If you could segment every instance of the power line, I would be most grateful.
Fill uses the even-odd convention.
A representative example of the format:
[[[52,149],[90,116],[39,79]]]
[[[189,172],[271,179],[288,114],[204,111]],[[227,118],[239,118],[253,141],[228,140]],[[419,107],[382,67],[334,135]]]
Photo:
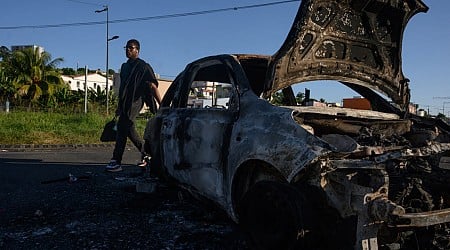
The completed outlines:
[[[162,15],[146,17],[134,18],[114,20],[110,20],[109,23],[120,23],[133,22],[153,20],[174,18],[201,15],[240,10],[255,8],[265,7],[282,4],[293,2],[298,2],[302,0],[284,0],[286,1],[271,2],[269,3],[250,5],[233,7],[192,12]],[[101,25],[106,23],[106,21],[97,21],[93,22],[81,22],[73,23],[57,24],[35,25],[11,26],[4,27],[0,27],[0,30],[7,30],[30,29],[57,28],[66,27],[86,26],[97,25]],[[82,1],[75,1],[78,2]]]
[[[68,1],[78,3],[89,5],[99,7],[97,6],[101,6],[103,5],[91,3],[82,1],[74,0],[65,0]]]
[[[138,18],[133,18],[120,20],[110,21],[110,23],[120,23],[125,22],[142,21],[158,19],[176,18],[179,17],[191,16],[209,14],[222,12],[233,11],[255,8],[265,7],[275,5],[287,3],[292,2],[297,2],[301,0],[286,0],[288,1],[270,2],[272,3],[259,4],[236,7],[233,7],[218,9],[209,10],[193,12],[182,13],[157,16],[146,17]]]

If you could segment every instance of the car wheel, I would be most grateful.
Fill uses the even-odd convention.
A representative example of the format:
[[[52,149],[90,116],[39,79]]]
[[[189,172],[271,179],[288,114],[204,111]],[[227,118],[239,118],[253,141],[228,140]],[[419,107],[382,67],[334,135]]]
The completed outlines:
[[[273,181],[262,181],[253,185],[247,193],[243,196],[239,211],[240,222],[243,228],[249,235],[256,249],[291,249],[296,248],[302,249],[302,241],[305,234],[303,215],[304,198],[297,189],[287,184]]]

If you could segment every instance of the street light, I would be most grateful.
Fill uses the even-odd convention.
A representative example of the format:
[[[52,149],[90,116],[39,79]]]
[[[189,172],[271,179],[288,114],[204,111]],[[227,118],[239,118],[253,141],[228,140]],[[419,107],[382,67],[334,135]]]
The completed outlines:
[[[95,13],[99,13],[107,11],[106,12],[106,114],[109,115],[109,80],[108,82],[109,74],[109,64],[108,66],[109,58],[109,41],[111,41],[120,38],[117,35],[110,38],[109,37],[109,9],[107,5],[105,5],[103,10],[96,10]]]
[[[106,100],[107,104],[106,105],[107,115],[109,115],[109,80],[108,82],[109,74],[109,68],[108,64],[109,60],[109,41],[111,41],[119,38],[120,37],[116,35],[112,37],[108,39],[107,38],[106,51]],[[108,38],[108,35],[107,36]]]
[[[119,38],[120,37],[116,35],[108,39],[108,41],[114,40]]]

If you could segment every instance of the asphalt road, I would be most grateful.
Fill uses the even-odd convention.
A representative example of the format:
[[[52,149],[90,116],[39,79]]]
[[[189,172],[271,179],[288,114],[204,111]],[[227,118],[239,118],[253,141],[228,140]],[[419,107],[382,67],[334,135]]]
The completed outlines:
[[[139,153],[133,149],[128,148],[124,155],[124,171],[117,173],[104,172],[104,166],[110,159],[112,148],[92,148],[58,149],[21,152],[0,151],[0,249],[248,249],[246,237],[232,221],[219,211],[200,203],[185,192],[143,172],[135,165],[139,159]],[[147,187],[152,187],[153,192],[136,192],[136,186],[140,183],[145,183]],[[76,177],[70,181],[69,175]]]

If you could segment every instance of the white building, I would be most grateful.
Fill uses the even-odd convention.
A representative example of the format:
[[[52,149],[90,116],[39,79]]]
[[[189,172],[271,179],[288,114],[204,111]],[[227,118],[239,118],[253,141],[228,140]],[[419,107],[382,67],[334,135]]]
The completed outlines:
[[[231,95],[232,84],[226,83],[213,82],[205,81],[195,81],[191,86],[191,92],[188,101],[188,107],[197,108],[201,108],[209,106],[210,107],[220,106],[221,107],[228,107],[228,103]]]
[[[98,73],[91,73],[86,75],[88,76],[83,75],[69,76],[62,75],[62,79],[63,79],[65,83],[69,85],[71,90],[85,90],[85,85],[86,79],[87,77],[87,88],[90,89],[96,90],[99,86],[102,91],[107,89],[106,88],[106,77]],[[113,90],[113,82],[110,78],[108,81],[108,86],[109,90]]]
[[[92,89],[96,91],[99,85],[102,91],[106,89],[106,77],[98,73],[92,73],[87,75],[87,88]],[[84,91],[85,87],[85,75],[70,76],[62,75],[63,81],[70,86],[70,89],[75,91],[80,90]],[[120,74],[116,72],[108,82],[108,86],[110,91],[112,90],[115,95],[118,95],[119,91],[120,81]],[[165,79],[158,78],[159,87],[158,89],[162,99],[173,81]],[[145,112],[147,108],[145,105],[141,112]]]

